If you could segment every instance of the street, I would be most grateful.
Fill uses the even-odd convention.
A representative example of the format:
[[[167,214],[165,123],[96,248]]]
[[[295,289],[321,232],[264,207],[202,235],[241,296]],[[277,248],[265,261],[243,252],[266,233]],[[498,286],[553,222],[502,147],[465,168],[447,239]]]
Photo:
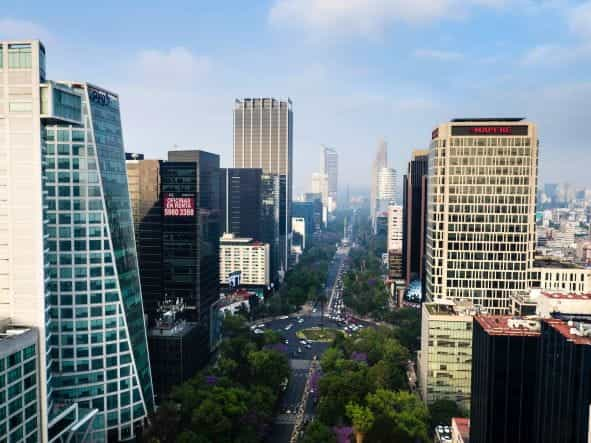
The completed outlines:
[[[297,411],[301,404],[314,356],[319,360],[331,343],[317,342],[309,342],[310,349],[300,343],[300,339],[295,335],[299,330],[320,326],[338,328],[337,323],[326,316],[322,318],[320,306],[308,306],[305,310],[309,314],[301,315],[293,314],[287,318],[277,318],[266,323],[264,328],[274,330],[281,334],[287,341],[290,367],[291,371],[290,378],[286,391],[282,395],[280,407],[267,439],[268,442],[279,443],[286,443],[290,442],[297,418]],[[329,266],[325,288],[326,294],[332,300],[334,291],[333,290],[340,270],[350,249],[346,248],[339,248]],[[304,420],[311,418],[314,413],[314,403],[311,395],[306,402]],[[287,330],[288,325],[293,325]]]

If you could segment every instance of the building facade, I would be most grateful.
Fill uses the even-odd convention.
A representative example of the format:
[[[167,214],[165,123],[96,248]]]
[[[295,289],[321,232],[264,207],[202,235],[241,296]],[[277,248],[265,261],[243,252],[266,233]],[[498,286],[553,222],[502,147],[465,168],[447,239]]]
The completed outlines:
[[[45,49],[39,41],[0,42],[0,156],[6,172],[1,176],[5,209],[0,216],[0,225],[5,233],[0,252],[4,264],[0,270],[0,316],[9,317],[17,324],[31,325],[39,331],[39,416],[42,442],[57,436],[80,438],[84,435],[97,441],[132,439],[153,407],[152,386],[130,203],[125,165],[118,95],[84,82],[51,82],[45,78]]]
[[[220,207],[223,232],[232,233],[239,237],[250,237],[261,241],[262,235],[261,221],[262,215],[262,170],[258,168],[222,168],[220,172],[220,195],[222,200]]]
[[[383,168],[387,168],[388,162],[387,144],[384,138],[378,142],[378,149],[372,165],[372,182],[370,200],[370,218],[373,222],[377,212],[378,212],[378,208],[377,204],[379,193],[379,171]]]
[[[426,404],[430,404],[438,400],[450,400],[454,401],[466,410],[470,410],[471,369],[472,361],[472,317],[475,311],[472,305],[464,302],[455,304],[449,303],[423,303],[422,308],[421,333],[421,347],[418,358],[418,378],[421,396]]]
[[[328,181],[327,188],[328,188],[327,192],[328,196],[327,200],[328,206],[328,211],[331,213],[337,209],[338,185],[338,154],[335,149],[323,146],[322,157],[321,172],[327,176]]]
[[[566,291],[570,293],[588,294],[591,293],[591,269],[569,262],[552,258],[542,258],[536,257],[530,273],[530,287],[551,291]]]
[[[488,309],[494,314],[508,311],[511,292],[525,289],[529,282],[528,274],[533,265],[535,241],[535,212],[538,166],[538,143],[536,125],[521,119],[456,119],[433,130],[429,162],[428,204],[426,244],[426,296],[431,300],[446,299],[468,299]]]
[[[395,170],[389,167],[385,167],[378,170],[377,179],[377,186],[378,192],[377,196],[376,209],[377,212],[387,211],[388,205],[396,202],[396,181],[397,175]]]
[[[408,165],[407,173],[403,180],[403,236],[404,240],[403,251],[404,268],[406,284],[410,284],[410,280],[417,279],[423,282],[424,268],[425,230],[426,216],[427,190],[428,159],[429,150],[415,150],[412,154],[412,159]]]
[[[40,392],[43,388],[39,383],[38,362],[39,358],[38,349],[38,331],[34,328],[11,325],[9,319],[2,319],[0,323],[0,382],[0,441],[19,443],[40,441],[43,434],[41,427],[40,404]]]
[[[270,248],[268,244],[263,243],[256,241],[251,238],[241,238],[237,237],[232,234],[224,234],[220,241],[220,284],[228,284],[229,278],[232,273],[240,272],[240,285],[253,285],[266,287],[271,283],[270,276]]]
[[[293,113],[291,100],[279,100],[272,98],[247,98],[235,101],[233,116],[234,137],[233,142],[233,159],[235,168],[259,168],[263,170],[263,174],[277,176],[281,182],[279,214],[280,225],[278,231],[280,240],[279,269],[286,270],[288,266],[292,195],[293,183]]]

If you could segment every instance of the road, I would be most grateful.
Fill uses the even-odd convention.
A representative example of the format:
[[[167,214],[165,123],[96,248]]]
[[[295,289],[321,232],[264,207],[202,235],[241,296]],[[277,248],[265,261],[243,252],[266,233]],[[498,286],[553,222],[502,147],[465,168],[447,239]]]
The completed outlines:
[[[298,316],[293,315],[286,319],[275,319],[265,323],[265,327],[279,332],[287,341],[291,374],[288,386],[282,397],[278,415],[274,422],[267,438],[267,442],[280,443],[289,443],[291,438],[296,420],[296,412],[301,402],[314,355],[318,360],[330,344],[317,342],[310,343],[311,350],[300,344],[295,332],[315,326],[338,327],[336,323],[326,317],[321,317],[321,311],[319,305],[302,310],[308,314]],[[340,269],[350,249],[340,247],[329,266],[325,287],[326,295],[332,298],[333,290]],[[314,411],[313,400],[311,395],[305,406],[305,418],[313,417]],[[288,330],[284,330],[289,324],[293,326]]]

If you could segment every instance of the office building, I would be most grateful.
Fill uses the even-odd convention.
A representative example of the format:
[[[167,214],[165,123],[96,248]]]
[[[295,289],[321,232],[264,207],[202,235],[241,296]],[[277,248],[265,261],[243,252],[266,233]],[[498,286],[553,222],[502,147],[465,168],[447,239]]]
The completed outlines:
[[[164,292],[162,284],[162,208],[160,202],[160,160],[144,159],[144,155],[127,153],[126,158],[126,163],[130,198],[133,220],[144,310],[150,320],[156,319],[158,307],[161,302]]]
[[[508,316],[475,316],[472,349],[472,405],[470,421],[471,427],[470,442],[475,443],[491,443],[534,442],[532,424],[535,407],[534,404],[537,367],[533,362],[537,360],[540,332],[540,320],[519,319]]]
[[[472,352],[472,317],[477,311],[469,302],[465,301],[455,303],[447,301],[439,303],[431,302],[422,304],[421,337],[421,349],[418,355],[418,378],[421,397],[426,404],[430,404],[438,400],[452,400],[465,409],[470,410],[470,395]]]
[[[53,82],[46,79],[44,46],[38,41],[0,42],[1,61],[0,66],[0,157],[5,171],[0,177],[4,210],[0,215],[0,225],[5,234],[0,245],[0,254],[5,264],[0,271],[0,316],[38,330],[39,382],[42,387],[39,397],[40,441],[47,441],[52,437],[124,440],[132,439],[153,407],[152,387],[125,163],[118,95],[84,82]]]
[[[283,273],[288,267],[289,245],[293,181],[293,113],[291,100],[279,100],[272,98],[246,98],[235,102],[233,120],[234,133],[233,142],[233,156],[235,168],[259,168],[263,170],[263,174],[278,176],[280,181],[279,210],[278,218],[280,222],[278,229],[280,248],[277,266]]]
[[[306,234],[306,222],[304,218],[300,217],[292,217],[292,240],[291,251],[297,255],[301,255],[306,247],[306,243],[307,239]]]
[[[403,239],[402,235],[403,221],[403,210],[402,206],[392,204],[388,206],[388,229],[387,246],[387,250],[391,250],[402,251]]]
[[[377,191],[376,211],[379,213],[383,211],[387,211],[388,205],[396,202],[396,171],[391,168],[385,167],[378,170],[377,177],[378,193]]]
[[[224,233],[232,233],[239,237],[250,237],[260,241],[262,237],[261,219],[262,215],[262,170],[257,168],[222,168],[220,172],[220,190],[221,202],[220,207],[221,213],[220,217]]]
[[[306,243],[309,245],[317,228],[319,233],[320,229],[321,231],[320,222],[316,223],[315,220],[315,210],[313,202],[302,202],[298,201],[293,203],[292,210],[292,219],[295,217],[303,219],[305,226],[305,233]]]
[[[43,433],[40,427],[42,422],[40,414],[40,391],[46,387],[39,385],[38,362],[39,358],[38,351],[38,331],[34,328],[11,325],[9,319],[1,319],[0,324],[0,383],[0,441],[17,443],[26,442],[39,442]]]
[[[286,240],[286,236],[281,234],[285,225],[280,213],[285,206],[284,192],[286,183],[285,176],[281,176],[268,174],[263,174],[261,178],[262,188],[262,204],[261,209],[262,215],[261,230],[261,242],[269,244],[270,248],[270,277],[273,282],[282,279],[283,273],[282,260],[283,245]]]
[[[148,330],[148,340],[152,364],[154,390],[157,403],[161,404],[167,397],[173,387],[179,385],[195,375],[206,361],[204,353],[194,351],[207,345],[207,336],[202,332],[202,327],[199,323],[187,321],[182,318],[183,304],[169,301],[161,305],[161,314],[152,327]]]
[[[533,265],[535,241],[535,206],[537,182],[538,145],[536,125],[521,119],[456,119],[433,130],[430,154],[426,247],[426,295],[429,300],[450,299],[467,299],[490,310],[491,314],[507,312],[510,304],[510,295],[513,291],[525,289],[529,283],[529,271]]]
[[[530,274],[530,287],[550,291],[565,291],[575,294],[591,293],[591,269],[582,266],[575,263],[550,257],[535,257],[533,265]]]
[[[327,213],[330,212],[329,203],[329,182],[328,175],[324,173],[313,173],[311,181],[311,190],[313,194],[317,194],[321,196],[321,200],[324,207]]]
[[[555,312],[552,318],[538,319],[530,317],[520,318],[501,316],[479,316],[475,318],[473,350],[472,403],[470,426],[470,439],[471,443],[494,442],[554,443],[561,442],[585,443],[589,441],[590,433],[589,421],[591,398],[589,383],[591,379],[591,317],[583,315],[567,315]]]
[[[337,208],[338,182],[338,154],[335,149],[323,146],[322,156],[321,173],[327,176],[328,181],[327,190],[328,198],[327,196],[328,208],[328,212],[333,213]]]
[[[407,173],[403,179],[403,236],[404,240],[403,251],[404,268],[406,284],[409,285],[412,280],[416,279],[422,282],[424,271],[424,252],[427,194],[428,156],[429,150],[415,150],[412,154],[412,159],[408,165]]]
[[[174,300],[178,298],[184,301],[190,319],[204,325],[209,325],[210,306],[219,298],[219,244],[220,234],[219,205],[220,200],[219,155],[199,150],[176,150],[168,152],[168,160],[160,164],[161,184],[162,226],[162,261],[163,291],[169,298]]]
[[[227,285],[231,274],[238,272],[240,273],[240,285],[249,286],[262,286],[266,288],[271,282],[270,275],[270,248],[268,244],[253,240],[252,238],[241,238],[229,233],[225,233],[220,240],[220,284]]]
[[[543,320],[542,324],[538,358],[532,366],[537,370],[536,395],[533,402],[527,403],[528,397],[522,397],[522,402],[526,405],[534,405],[535,413],[533,424],[529,424],[533,431],[533,441],[537,443],[551,443],[558,442],[587,443],[591,437],[590,419],[591,391],[590,387],[591,375],[591,317],[587,316],[574,321],[568,321],[567,317]]]
[[[387,142],[382,138],[378,143],[378,149],[372,165],[372,182],[370,200],[370,218],[373,223],[378,209],[377,203],[379,196],[379,171],[383,168],[388,168]]]

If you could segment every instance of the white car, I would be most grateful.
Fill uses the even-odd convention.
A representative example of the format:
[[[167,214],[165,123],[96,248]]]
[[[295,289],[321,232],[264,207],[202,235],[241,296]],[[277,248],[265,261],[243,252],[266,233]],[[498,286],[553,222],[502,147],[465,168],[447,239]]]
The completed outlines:
[[[312,312],[315,313],[317,312],[317,308],[313,308]]]
[[[254,331],[255,334],[264,334],[264,331],[262,329],[256,328]]]
[[[293,326],[294,325],[290,323],[290,324],[287,325],[284,329],[285,331],[289,331]]]
[[[304,323],[304,319],[303,318],[299,318],[297,322],[300,324]]]
[[[265,327],[265,325],[263,324],[258,324],[260,325],[256,325],[256,329],[257,328],[261,329]]]
[[[289,316],[285,315],[278,317],[279,320],[285,320],[289,318]]]

